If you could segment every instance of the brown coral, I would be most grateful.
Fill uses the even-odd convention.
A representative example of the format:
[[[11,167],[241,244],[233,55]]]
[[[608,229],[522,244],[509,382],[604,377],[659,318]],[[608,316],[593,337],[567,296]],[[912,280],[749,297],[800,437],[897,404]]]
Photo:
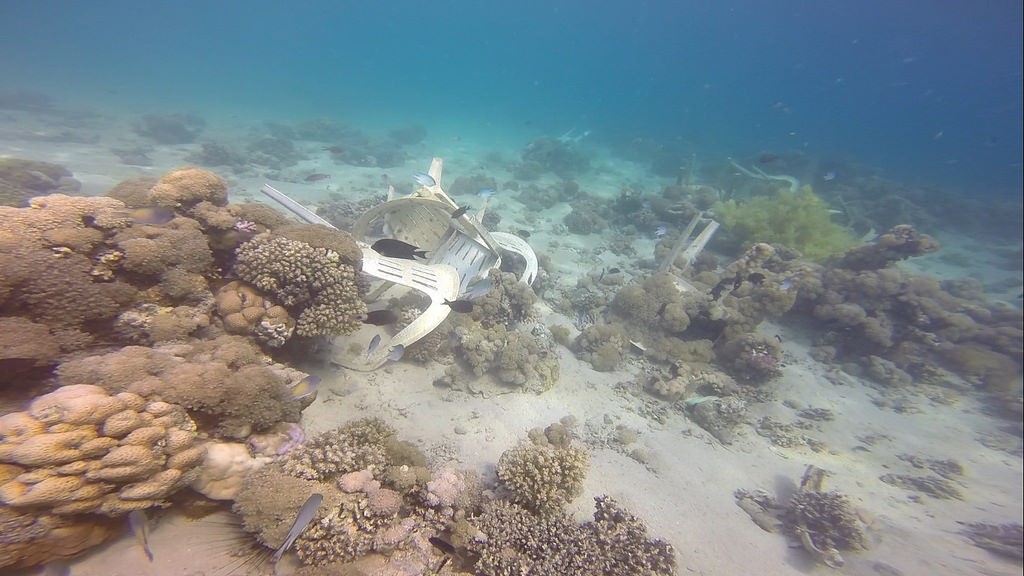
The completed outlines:
[[[157,411],[180,405],[187,409],[207,431],[222,437],[244,438],[254,431],[266,429],[281,421],[298,421],[301,405],[292,396],[290,384],[296,380],[297,372],[271,366],[254,344],[239,336],[222,336],[214,340],[149,348],[130,346],[109,354],[97,355],[66,362],[57,368],[62,381],[68,384],[102,382],[105,388],[114,393],[126,391],[154,400],[160,398],[164,402],[153,402],[146,410],[155,417],[162,417]],[[129,416],[115,415],[119,433],[130,424],[121,421]]]
[[[191,207],[203,201],[208,201],[217,206],[223,206],[227,204],[227,187],[225,182],[217,175],[209,171],[197,168],[185,168],[167,172],[149,192],[149,201],[153,204],[173,208],[186,208]]]
[[[145,410],[151,406],[142,397],[124,393],[112,396],[99,386],[71,385],[35,399],[27,411],[8,414],[0,418],[0,516],[5,519],[0,566],[30,564],[64,557],[101,542],[110,533],[105,528],[94,533],[90,527],[107,527],[101,516],[88,519],[83,513],[118,517],[130,511],[165,505],[165,498],[190,483],[202,456],[182,458],[194,449],[195,425],[180,407],[172,406],[158,417]],[[117,429],[119,434],[135,424],[141,424],[119,441],[117,437],[101,436],[107,430]]]

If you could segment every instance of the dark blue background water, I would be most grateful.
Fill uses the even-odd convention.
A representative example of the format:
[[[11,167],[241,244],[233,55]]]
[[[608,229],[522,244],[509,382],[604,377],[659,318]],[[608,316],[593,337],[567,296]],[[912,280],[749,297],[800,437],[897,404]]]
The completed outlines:
[[[140,110],[304,119],[325,114],[355,124],[421,122],[429,131],[479,128],[495,138],[522,133],[559,134],[570,128],[593,130],[595,140],[650,138],[713,158],[761,151],[802,149],[816,157],[842,156],[883,167],[890,176],[955,188],[966,194],[1021,198],[1022,7],[1015,1],[875,0],[678,2],[510,1],[283,2],[279,1],[70,2],[3,0],[0,10],[0,90],[27,88],[45,91],[63,103],[120,105]]]

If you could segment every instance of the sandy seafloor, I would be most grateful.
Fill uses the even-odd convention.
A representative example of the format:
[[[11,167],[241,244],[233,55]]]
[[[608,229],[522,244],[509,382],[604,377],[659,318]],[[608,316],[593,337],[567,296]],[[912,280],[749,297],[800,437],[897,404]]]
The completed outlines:
[[[775,401],[750,405],[747,423],[732,446],[724,446],[681,413],[647,394],[620,391],[647,362],[639,353],[620,371],[599,374],[561,347],[561,379],[553,389],[540,395],[508,392],[481,383],[479,395],[455,392],[433,386],[445,366],[396,363],[372,373],[351,372],[328,364],[298,366],[325,379],[318,398],[303,414],[301,423],[311,435],[364,415],[379,415],[395,426],[401,438],[414,442],[437,464],[450,463],[491,476],[500,454],[524,438],[530,428],[547,425],[571,414],[578,423],[577,432],[593,453],[584,493],[571,507],[581,521],[591,516],[593,495],[609,494],[648,523],[650,534],[666,539],[677,548],[679,575],[759,574],[766,576],[817,573],[869,575],[1021,575],[1021,565],[977,547],[959,532],[959,522],[1020,523],[1022,515],[1022,463],[1018,438],[974,394],[952,389],[921,389],[887,394],[869,383],[844,374],[834,374],[808,356],[808,342],[802,334],[778,325],[764,324],[764,333],[781,336],[788,357],[781,376],[766,385],[775,391]],[[92,118],[81,128],[69,128],[59,117],[4,111],[0,129],[0,155],[62,163],[82,182],[84,194],[102,194],[124,178],[161,173],[188,164],[182,159],[199,144],[151,148],[152,167],[125,166],[108,149],[141,143],[128,126],[107,117]],[[784,500],[810,463],[832,471],[828,486],[849,495],[867,523],[869,549],[845,554],[846,565],[837,570],[817,564],[781,534],[764,532],[735,504],[734,491],[763,489]],[[72,562],[70,574],[84,576],[211,575],[228,573],[236,545],[221,517],[193,522],[171,512],[158,519],[151,531],[152,563],[129,534]],[[312,159],[284,171],[300,183],[280,182],[275,186],[310,204],[334,190],[353,200],[379,192],[382,172],[397,180],[426,169],[433,155],[445,158],[445,180],[481,170],[484,155],[496,149],[482,128],[477,136],[432,133],[427,140],[407,150],[413,158],[406,166],[384,170],[333,164],[319,142],[300,144]],[[607,252],[583,264],[574,249],[590,249],[602,243],[600,235],[556,237],[550,230],[570,209],[561,204],[527,227],[519,202],[499,192],[489,206],[503,217],[499,230],[532,229],[531,245],[550,255],[559,270],[554,276],[560,287],[574,287],[577,277],[605,266],[619,266],[628,275],[637,268]],[[961,462],[966,472],[958,481],[964,500],[938,500],[881,482],[881,474],[916,472],[900,455]],[[827,451],[774,447],[752,427],[763,416],[793,423],[799,408],[828,408],[836,419],[817,423],[806,434],[826,444]],[[641,167],[624,162],[598,159],[580,185],[591,193],[614,195],[625,181],[649,181],[648,191],[657,191],[664,183],[645,176]],[[912,262],[915,268],[940,277],[1001,277],[1007,271],[952,268],[933,257]],[[263,179],[257,169],[243,176],[212,168],[229,181],[232,202],[255,198]],[[227,142],[246,137],[247,126],[210,122],[205,133]],[[975,255],[985,248],[950,231],[922,230]],[[573,326],[574,320],[556,314],[541,301],[537,322]],[[620,424],[639,431],[637,443],[623,447],[613,439]],[[300,181],[309,172],[327,172],[332,178],[312,185]],[[525,141],[498,145],[505,157],[514,158]],[[637,243],[639,257],[653,256],[654,238]],[[645,464],[626,455],[639,447],[647,456]],[[482,169],[502,183],[508,175],[486,166]],[[287,560],[279,567],[282,574],[291,572]],[[547,246],[557,237],[558,249]]]

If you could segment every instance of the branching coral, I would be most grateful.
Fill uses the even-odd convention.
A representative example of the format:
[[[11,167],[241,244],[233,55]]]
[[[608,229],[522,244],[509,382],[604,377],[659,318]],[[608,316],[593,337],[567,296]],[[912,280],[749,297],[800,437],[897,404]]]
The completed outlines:
[[[264,546],[275,548],[280,545],[299,509],[310,494],[321,494],[323,499],[311,523],[295,542],[294,549],[303,564],[326,567],[336,563],[353,561],[368,554],[376,554],[390,559],[393,566],[405,566],[399,574],[424,574],[437,560],[426,537],[442,530],[456,518],[472,513],[479,499],[479,483],[472,475],[448,472],[431,482],[429,472],[415,464],[417,460],[403,443],[396,440],[392,429],[379,419],[362,419],[316,437],[284,458],[267,465],[248,476],[235,500],[234,511],[242,516],[244,529],[253,533]]]
[[[538,299],[528,284],[518,280],[514,274],[493,269],[488,276],[492,284],[491,290],[484,296],[474,301],[473,318],[486,328],[502,325],[506,326],[526,321],[534,314],[533,307]]]
[[[579,576],[669,576],[675,574],[676,566],[675,552],[672,546],[661,540],[650,538],[643,523],[606,496],[595,498],[596,506],[594,521],[579,525],[563,513],[539,516],[517,505],[498,501],[486,505],[484,513],[471,521],[484,537],[467,537],[468,547],[481,557],[475,566],[478,572],[498,576],[516,576],[524,574],[539,576],[560,576],[568,574]]]
[[[498,462],[497,473],[504,486],[511,491],[516,502],[535,512],[542,514],[556,513],[580,494],[589,464],[589,454],[583,449],[569,446],[557,447],[527,442],[504,452]]]
[[[376,418],[363,418],[349,423],[335,430],[321,434],[289,453],[283,461],[283,470],[291,475],[310,480],[324,480],[334,476],[365,469],[374,470],[382,470],[387,466],[406,462],[394,462],[389,451],[396,442],[396,434],[394,429],[383,421]]]
[[[366,309],[355,280],[356,268],[350,263],[345,262],[341,252],[270,234],[260,234],[240,247],[236,254],[236,271],[239,277],[270,296],[286,308],[297,318],[296,333],[303,336],[327,335],[351,333],[360,327],[359,318]]]

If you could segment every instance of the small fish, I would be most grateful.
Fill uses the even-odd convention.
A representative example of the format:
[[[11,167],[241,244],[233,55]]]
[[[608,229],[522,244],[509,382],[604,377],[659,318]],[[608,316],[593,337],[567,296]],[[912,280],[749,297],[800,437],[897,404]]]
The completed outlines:
[[[330,175],[322,173],[312,173],[303,179],[307,182],[315,182],[324,180],[330,178]]]
[[[787,291],[792,288],[794,282],[794,278],[785,278],[779,285],[779,289],[782,291]]]
[[[766,278],[765,274],[755,272],[748,275],[747,280],[753,284],[759,286],[763,283]]]
[[[616,267],[612,267],[607,270],[607,273],[610,275],[618,274],[621,272],[620,268]]]
[[[316,394],[322,381],[321,377],[314,375],[308,375],[292,387],[292,396],[293,400],[299,400]]]
[[[779,155],[771,153],[762,153],[758,158],[759,163],[764,164],[768,164],[776,161],[780,159]]]
[[[732,279],[727,278],[720,281],[711,289],[710,293],[713,300],[718,300],[721,296],[733,282]]]
[[[463,293],[462,298],[468,300],[474,300],[486,295],[490,292],[493,286],[489,278],[484,278],[468,286],[465,292]]]
[[[775,334],[775,337],[778,342],[779,343],[783,343],[783,339],[780,334]]]
[[[432,545],[440,551],[445,554],[452,555],[456,555],[456,550],[454,546],[450,543],[436,536],[432,536],[427,539]]]
[[[128,524],[130,532],[134,535],[136,539],[142,548],[149,561],[153,562],[154,556],[148,542],[149,529],[148,526],[148,518],[143,510],[136,510],[128,513]]]
[[[272,557],[274,563],[279,562],[283,554],[303,532],[312,520],[323,499],[322,495],[318,493],[313,493],[307,499],[300,509],[283,543],[275,552]]]
[[[378,347],[381,341],[381,334],[375,334],[369,343],[368,348],[366,354],[368,358]]]
[[[368,311],[361,323],[378,326],[390,325],[398,321],[398,315],[391,310],[385,309],[381,310]]]
[[[134,223],[145,225],[160,225],[165,224],[174,219],[176,215],[174,211],[166,208],[156,207],[147,207],[145,208],[138,208],[131,211],[130,216]]]
[[[668,230],[666,225],[660,224],[655,228],[654,235],[659,238],[660,238],[666,235]]]
[[[436,181],[433,177],[428,174],[424,173],[417,173],[412,177],[416,182],[425,187],[432,187],[437,185]]]
[[[663,302],[660,306],[657,312],[657,316],[662,318],[668,305],[668,302]]]
[[[532,233],[528,230],[524,229],[520,229],[516,231],[516,235],[520,237],[525,239],[530,237]]]
[[[426,259],[426,251],[418,248],[418,247],[396,239],[382,239],[375,242],[370,248],[376,252],[384,256],[404,259],[413,260],[417,257]]]
[[[473,301],[465,300],[458,300],[452,301],[445,299],[444,304],[450,307],[452,311],[459,313],[467,313],[472,312],[474,305]]]
[[[327,146],[322,148],[322,150],[330,152],[333,155],[344,155],[347,151],[346,149],[340,146],[335,145],[333,146]]]
[[[470,208],[470,206],[462,206],[456,209],[451,215],[452,219],[456,219],[464,215]]]
[[[405,350],[405,345],[399,344],[390,349],[388,354],[386,358],[389,361],[396,362],[401,359],[403,355]]]
[[[477,195],[481,198],[489,198],[495,194],[495,190],[490,188],[484,188],[479,191]]]
[[[742,276],[738,271],[732,280],[734,290],[740,287],[744,279],[743,278]]]
[[[837,177],[837,173],[834,171],[827,171],[823,176],[823,180],[827,182],[829,182],[834,181]]]

